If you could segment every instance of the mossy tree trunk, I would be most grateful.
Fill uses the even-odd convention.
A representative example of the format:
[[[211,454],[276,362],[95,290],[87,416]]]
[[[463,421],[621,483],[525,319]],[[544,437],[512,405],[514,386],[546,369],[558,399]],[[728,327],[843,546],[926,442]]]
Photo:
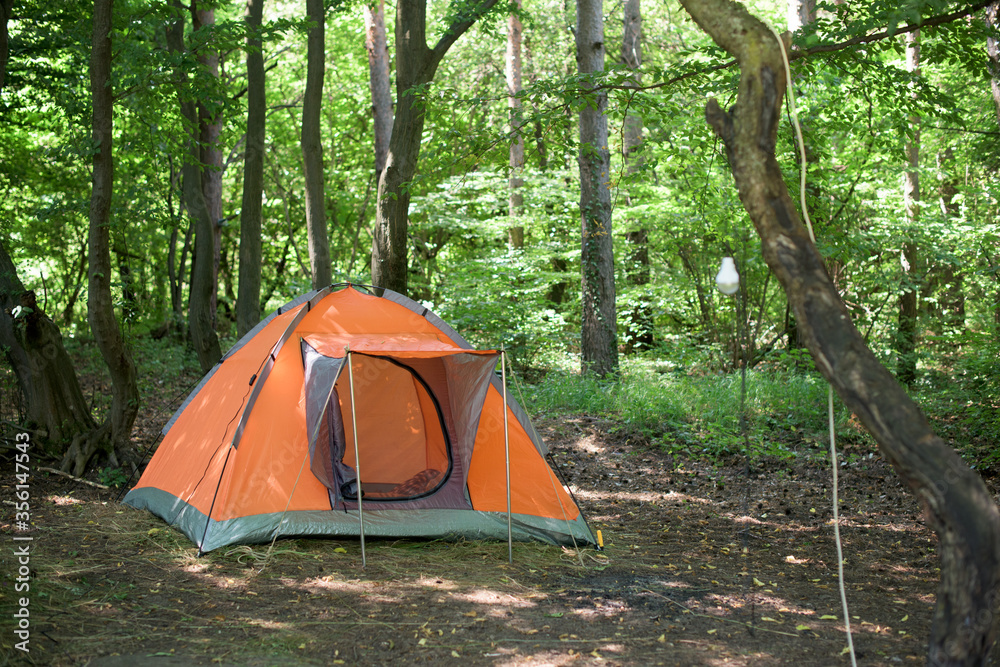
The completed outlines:
[[[608,95],[602,90],[593,93],[594,99],[583,105],[579,113],[580,147],[578,157],[580,179],[582,306],[581,353],[582,370],[603,377],[618,370],[618,358],[610,184],[610,160],[606,111]],[[605,54],[602,0],[577,0],[576,49],[578,72],[584,76],[598,74],[604,70]]]
[[[770,29],[731,0],[680,0],[701,28],[739,61],[741,72],[737,104],[726,113],[714,99],[709,101],[705,117],[724,142],[741,199],[762,241],[764,258],[785,289],[802,338],[819,368],[849,409],[854,412],[877,441],[881,452],[917,497],[940,541],[941,577],[928,646],[927,664],[957,666],[986,665],[995,639],[995,605],[1000,584],[1000,513],[980,477],[932,430],[919,409],[888,370],[879,363],[854,325],[789,195],[774,150],[786,84],[781,53]]]

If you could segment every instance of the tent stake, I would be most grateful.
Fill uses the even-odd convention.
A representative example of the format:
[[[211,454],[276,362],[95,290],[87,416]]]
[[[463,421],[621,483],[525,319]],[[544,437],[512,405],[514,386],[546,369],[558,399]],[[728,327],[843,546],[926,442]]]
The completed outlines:
[[[510,564],[513,564],[512,549],[512,527],[510,473],[509,438],[508,426],[507,403],[506,364],[506,353],[502,347],[501,354],[501,369],[503,393],[503,404],[504,426],[506,482],[507,515],[508,531],[508,559]]]
[[[355,397],[353,377],[352,354],[348,345],[345,349],[347,355],[347,359],[351,401],[351,414],[353,435],[354,439],[355,461],[355,466],[357,489],[357,496],[360,525],[360,536],[362,560],[362,566],[364,570],[366,566],[365,535],[363,511],[362,491],[360,469],[360,462],[358,440],[358,430],[356,418],[355,403]]]

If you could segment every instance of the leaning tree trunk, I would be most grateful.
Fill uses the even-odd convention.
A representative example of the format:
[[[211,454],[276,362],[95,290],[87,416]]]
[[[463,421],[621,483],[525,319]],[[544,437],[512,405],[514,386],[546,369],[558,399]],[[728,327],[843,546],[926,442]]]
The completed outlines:
[[[581,359],[583,370],[603,377],[618,369],[610,183],[610,163],[606,110],[607,96],[603,90],[594,93],[596,103],[583,105],[579,114],[580,149],[578,157],[581,185],[580,201],[581,223],[582,321],[581,334]],[[576,47],[578,70],[584,77],[604,71],[604,32],[601,0],[577,0]]]
[[[940,542],[941,577],[928,648],[928,665],[966,666],[987,664],[995,636],[994,605],[1000,582],[1000,513],[980,477],[940,438],[933,433],[922,413],[889,371],[879,363],[852,322],[788,193],[774,151],[786,83],[780,49],[769,29],[741,6],[729,0],[682,0],[683,5],[703,30],[740,62],[741,76],[736,106],[726,113],[713,98],[708,104],[705,117],[725,144],[740,196],[761,238],[765,260],[783,285],[796,317],[799,332],[823,375],[876,439],[883,454],[921,502]]]
[[[82,474],[93,455],[100,449],[105,449],[112,465],[117,466],[117,453],[126,453],[133,424],[138,412],[139,395],[135,365],[122,337],[115,315],[110,283],[112,274],[110,256],[110,214],[113,189],[113,103],[111,83],[111,59],[112,0],[97,0],[95,4],[90,72],[92,101],[92,138],[95,149],[92,166],[92,191],[89,220],[88,322],[111,376],[112,386],[112,403],[107,419],[101,427],[86,438],[76,438],[64,457],[61,468],[77,475]]]
[[[262,22],[263,0],[248,0],[244,19],[248,30],[247,47],[248,100],[247,129],[243,190],[240,223],[239,274],[238,295],[236,305],[237,332],[240,339],[260,321],[260,297],[262,242],[261,238],[264,152],[266,133],[266,103],[265,72],[260,31]]]
[[[84,397],[71,360],[64,347],[59,329],[37,304],[35,293],[24,288],[5,246],[0,241],[0,343],[13,370],[24,397],[26,412],[26,425],[44,432],[46,441],[63,447],[51,453],[61,456],[66,445],[76,437],[89,434],[97,428]]]

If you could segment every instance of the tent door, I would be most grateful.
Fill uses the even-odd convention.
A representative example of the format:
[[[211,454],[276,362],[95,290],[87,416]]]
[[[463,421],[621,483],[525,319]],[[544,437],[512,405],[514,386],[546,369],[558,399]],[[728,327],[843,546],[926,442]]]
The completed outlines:
[[[424,380],[408,366],[392,359],[355,353],[353,357],[355,410],[362,475],[361,487],[364,501],[409,501],[430,495],[443,486],[452,471],[451,447],[440,406]],[[353,443],[355,425],[351,423],[351,394],[346,373],[341,373],[327,409],[331,454],[335,457],[332,468],[336,471],[335,500],[348,501],[357,500],[356,464]]]

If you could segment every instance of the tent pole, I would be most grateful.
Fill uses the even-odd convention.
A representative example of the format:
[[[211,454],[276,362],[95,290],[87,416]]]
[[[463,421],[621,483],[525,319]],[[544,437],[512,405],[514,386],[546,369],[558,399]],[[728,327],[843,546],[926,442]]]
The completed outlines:
[[[512,526],[511,503],[510,468],[509,441],[507,406],[506,363],[506,353],[502,347],[501,354],[501,368],[503,395],[504,432],[505,452],[506,482],[507,515],[508,531],[508,559],[510,564],[513,564],[512,549]]]
[[[360,525],[360,538],[363,570],[366,566],[365,537],[361,480],[360,469],[360,462],[358,440],[358,430],[356,418],[354,385],[353,377],[352,355],[349,346],[345,348],[347,359],[351,401],[351,411],[352,427],[354,439],[355,462],[355,466],[357,489],[357,496]]]

